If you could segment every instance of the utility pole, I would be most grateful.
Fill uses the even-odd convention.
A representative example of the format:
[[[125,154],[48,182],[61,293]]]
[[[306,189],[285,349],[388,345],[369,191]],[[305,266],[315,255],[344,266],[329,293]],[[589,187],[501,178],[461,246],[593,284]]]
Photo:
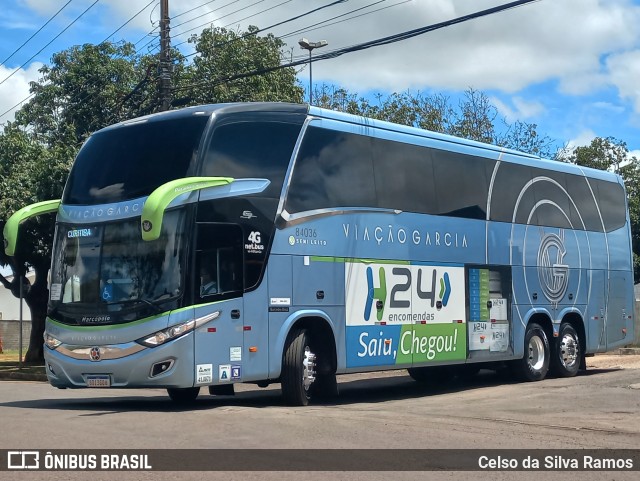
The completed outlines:
[[[160,82],[159,87],[161,104],[160,111],[165,111],[169,109],[171,104],[171,79],[172,69],[170,53],[170,33],[169,0],[160,0],[160,44],[159,67],[159,74]]]

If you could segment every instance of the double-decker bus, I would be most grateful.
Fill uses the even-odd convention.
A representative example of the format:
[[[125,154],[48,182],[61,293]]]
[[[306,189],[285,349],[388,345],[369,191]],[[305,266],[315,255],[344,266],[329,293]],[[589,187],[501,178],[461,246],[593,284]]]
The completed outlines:
[[[561,378],[576,375],[586,356],[633,342],[633,281],[630,226],[623,183],[619,176],[436,133],[302,105],[271,103],[201,105],[126,121],[94,133],[82,147],[72,167],[61,200],[40,203],[18,211],[5,225],[6,252],[13,254],[22,220],[44,212],[57,212],[45,337],[46,372],[53,387],[166,388],[173,401],[193,401],[204,386],[213,394],[232,394],[234,383],[281,383],[284,399],[295,406],[337,393],[336,374],[405,368],[413,378],[424,381],[503,362],[522,380],[539,381],[550,371]]]

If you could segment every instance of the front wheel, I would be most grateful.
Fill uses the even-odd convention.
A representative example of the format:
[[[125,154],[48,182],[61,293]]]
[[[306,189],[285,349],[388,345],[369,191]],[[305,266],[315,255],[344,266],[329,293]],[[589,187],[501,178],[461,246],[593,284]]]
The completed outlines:
[[[525,381],[539,381],[545,378],[549,369],[550,359],[550,351],[548,338],[543,328],[539,324],[532,322],[527,327],[524,342],[524,354],[523,358],[512,362],[511,367],[516,378]]]
[[[562,377],[572,377],[576,375],[580,367],[581,359],[580,339],[576,330],[570,323],[562,323],[559,330],[559,336],[553,344],[553,354],[551,360],[551,367],[553,374]]]
[[[200,389],[199,387],[193,387],[189,388],[168,388],[167,392],[169,396],[172,401],[178,404],[187,404],[193,402],[197,397],[199,393]]]
[[[283,360],[281,382],[283,396],[287,404],[298,406],[307,406],[311,400],[311,388],[316,379],[316,356],[312,349],[311,338],[306,329],[299,329],[291,332],[287,346],[284,353]]]

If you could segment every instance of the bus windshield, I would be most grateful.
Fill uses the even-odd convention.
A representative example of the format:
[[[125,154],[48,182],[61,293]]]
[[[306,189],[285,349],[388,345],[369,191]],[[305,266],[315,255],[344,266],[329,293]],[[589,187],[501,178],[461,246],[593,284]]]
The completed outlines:
[[[182,292],[184,279],[183,271],[185,243],[184,230],[184,210],[168,211],[164,220],[162,234],[158,240],[146,243],[141,239],[139,218],[116,223],[93,225],[58,225],[53,256],[50,296],[50,308],[58,310],[62,314],[80,314],[79,310],[94,313],[116,313],[122,310],[128,310],[132,306],[147,307],[176,297]]]

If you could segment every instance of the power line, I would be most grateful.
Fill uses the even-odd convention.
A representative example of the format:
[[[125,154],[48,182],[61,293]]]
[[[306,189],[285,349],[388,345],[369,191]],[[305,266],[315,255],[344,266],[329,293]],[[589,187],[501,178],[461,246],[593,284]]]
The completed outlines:
[[[257,31],[247,33],[241,36],[226,42],[223,42],[219,44],[215,44],[214,48],[220,47],[236,41],[241,40],[247,37],[258,34],[264,31],[269,30],[276,27],[299,19],[329,7],[331,7],[345,2],[349,0],[338,0],[331,3],[311,10],[304,13],[271,25],[257,30]],[[197,54],[199,52],[195,52],[184,56],[187,58]],[[177,46],[186,42],[182,42],[176,45]]]
[[[172,17],[171,16],[171,20],[175,20],[174,19],[191,12],[200,8],[208,4],[213,3],[217,0],[211,0],[207,2],[205,2],[205,3],[186,11],[178,14]]]
[[[345,54],[393,43],[457,24],[483,17],[525,5],[540,0],[519,0],[508,3],[459,17],[450,20],[403,32],[393,35],[343,48],[314,57],[313,61],[325,60],[338,57]],[[189,88],[205,86],[212,87],[235,80],[269,73],[286,68],[293,67],[309,63],[309,58],[300,60],[272,67],[264,68],[223,78],[218,79],[212,82],[206,81],[174,88],[174,90],[183,90]]]
[[[34,92],[27,97],[16,104],[12,107],[7,110],[1,114],[0,115],[0,119],[10,112],[18,107],[22,104],[27,101],[32,97],[36,95],[36,93]]]
[[[152,0],[140,10],[133,16],[104,39],[101,43],[103,43],[107,41],[114,35],[128,24],[145,10],[152,4],[156,2],[158,0]]]
[[[404,0],[397,3],[376,9],[372,11],[363,13],[334,22],[322,25],[323,27],[327,27],[331,26],[351,20],[375,13],[407,3],[411,2],[413,0]],[[294,35],[300,32],[298,29],[297,31],[287,34],[277,37],[283,39]],[[309,32],[317,30],[319,27],[304,29],[305,32]],[[347,12],[352,14],[353,12]],[[334,19],[339,17],[334,17]],[[374,4],[368,7],[375,5]],[[328,21],[333,20],[329,19]]]
[[[1,85],[14,75],[17,72],[25,66],[38,55],[48,47],[52,43],[74,24],[78,20],[83,16],[96,4],[101,0],[96,0],[68,25],[57,35],[49,42],[30,58],[19,67],[13,71],[10,75],[0,82],[0,86]]]
[[[31,40],[51,22],[60,12],[70,4],[74,0],[69,0],[66,4],[61,7],[49,20],[33,34],[21,45],[15,50],[5,59],[0,63],[0,65],[4,65],[8,60]]]
[[[345,16],[353,13],[367,9],[384,2],[388,0],[379,0],[371,4],[363,6],[336,16],[311,25],[306,26],[293,31],[283,35],[278,38],[284,38],[289,37],[301,32],[305,32],[309,31],[314,27],[321,25],[327,26],[325,23]],[[368,13],[373,13],[372,11]],[[348,18],[344,20],[349,20]]]
[[[185,21],[181,23],[174,25],[173,28],[177,28],[178,27],[186,24],[213,13],[240,1],[241,0],[234,0],[226,4],[214,9]],[[244,7],[240,10],[248,8],[249,7]],[[265,0],[261,0],[259,1],[263,1]],[[207,24],[209,23],[211,22],[207,22]],[[236,12],[231,12],[234,13]]]
[[[122,25],[107,37],[102,43],[106,42],[106,41],[121,29],[129,23],[136,17],[145,10],[153,3],[158,0],[153,0],[150,2],[137,13],[130,18]],[[32,93],[24,99],[19,102],[9,109],[1,114],[0,115],[0,119],[13,110],[19,106],[33,97],[36,93]],[[89,98],[90,94],[86,94],[85,97],[79,100],[78,105],[88,98]],[[71,96],[73,96],[81,90],[79,88],[69,94]],[[100,74],[96,74],[93,78],[86,80],[88,81],[98,79],[99,75]],[[84,15],[88,9],[71,23],[73,24],[76,21],[83,15]],[[86,89],[89,85],[85,85],[82,89]],[[88,8],[93,7],[98,0]],[[148,77],[148,72],[145,78],[146,80]],[[9,78],[8,76],[7,79],[3,80],[0,84]],[[69,0],[68,4],[73,0]],[[67,28],[71,26],[70,24]]]
[[[241,11],[249,8],[263,2],[264,0],[259,0],[247,6],[234,11],[224,15],[212,21],[207,22],[196,27],[175,34],[174,37],[180,36],[192,31],[204,27],[202,26],[210,25],[214,21],[218,21]],[[236,0],[227,5],[231,5],[231,3],[235,3],[240,0]],[[183,25],[190,22],[184,22],[178,25]],[[214,12],[209,12],[212,13]]]

